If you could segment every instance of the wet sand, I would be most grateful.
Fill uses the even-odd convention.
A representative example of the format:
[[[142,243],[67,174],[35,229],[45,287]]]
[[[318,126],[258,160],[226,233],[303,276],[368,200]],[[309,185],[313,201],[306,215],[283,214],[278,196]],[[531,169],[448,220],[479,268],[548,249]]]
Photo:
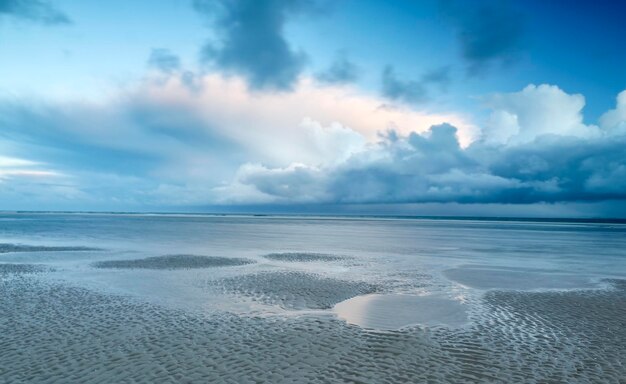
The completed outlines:
[[[338,261],[347,259],[340,256],[328,254],[315,253],[297,252],[290,252],[288,253],[273,253],[265,255],[264,257],[273,260],[291,262],[298,262],[333,261]]]
[[[298,219],[105,217],[74,217],[59,228],[57,218],[46,228],[48,216],[27,222],[9,221],[0,230],[5,251],[0,253],[0,383],[301,383],[623,383],[626,372],[623,358],[626,354],[626,229],[590,226],[515,224],[502,231],[502,224],[451,222],[441,225],[408,221],[343,221]]]
[[[83,383],[112,382],[214,383],[291,382],[335,383],[352,382],[376,383],[419,382],[589,382],[620,383],[626,372],[622,359],[626,351],[623,342],[626,337],[626,281],[616,281],[613,290],[533,293],[491,291],[482,301],[488,310],[468,328],[412,328],[396,331],[372,332],[327,316],[315,316],[255,318],[224,313],[196,314],[168,309],[117,296],[99,294],[89,290],[48,283],[27,275],[0,279],[0,329],[12,331],[0,333],[0,379],[4,382],[79,382]]]
[[[84,251],[94,251],[99,249],[97,248],[88,247],[80,246],[49,246],[27,245],[22,244],[0,243],[0,253],[28,252],[61,252]]]
[[[4,275],[19,275],[24,274],[43,273],[52,269],[44,265],[34,264],[28,264],[6,263],[0,263],[0,277]]]
[[[255,261],[239,258],[232,258],[208,256],[190,255],[180,254],[182,255],[173,255],[155,256],[141,259],[121,260],[109,260],[97,262],[92,265],[97,268],[136,269],[166,269],[164,270],[179,269],[210,268],[216,267],[237,266],[251,264]]]
[[[213,284],[224,292],[237,296],[243,296],[270,305],[277,305],[283,308],[292,309],[330,309],[337,303],[356,296],[372,293],[381,288],[364,282],[342,280],[323,277],[315,274],[299,272],[266,272],[239,276],[218,281]]]

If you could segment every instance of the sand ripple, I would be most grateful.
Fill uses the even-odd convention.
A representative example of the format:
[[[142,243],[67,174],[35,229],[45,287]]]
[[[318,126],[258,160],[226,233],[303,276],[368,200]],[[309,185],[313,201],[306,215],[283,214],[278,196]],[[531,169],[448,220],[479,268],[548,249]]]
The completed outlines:
[[[231,266],[239,266],[254,263],[254,261],[240,258],[214,257],[194,255],[170,255],[150,257],[141,259],[121,260],[110,260],[97,262],[93,264],[94,267],[99,268],[134,269],[165,269],[169,270],[178,269],[184,269],[205,268]]]
[[[28,274],[36,273],[40,273],[50,271],[50,268],[46,266],[37,264],[22,264],[4,263],[0,263],[0,276],[5,275]]]
[[[475,319],[475,325],[468,329],[427,328],[385,332],[370,332],[328,317],[270,318],[253,318],[224,314],[200,315],[165,308],[58,284],[51,284],[26,276],[19,279],[0,279],[0,382],[5,383],[181,383],[347,383],[425,383],[622,383],[626,373],[623,358],[626,354],[626,281],[614,281],[615,289],[562,292],[488,292],[483,302],[487,313]]]
[[[296,262],[304,262],[327,261],[337,261],[344,260],[345,257],[330,254],[314,253],[289,252],[287,253],[273,253],[263,256],[266,258],[279,261]]]
[[[16,244],[0,243],[0,253],[27,252],[55,252],[64,251],[91,251],[98,250],[100,249],[87,247],[77,246],[39,246]]]
[[[265,272],[245,275],[224,279],[214,283],[226,293],[247,296],[265,304],[274,305],[289,309],[330,309],[337,303],[359,295],[376,292],[379,287],[363,282],[357,282],[324,277],[316,274],[297,272]]]

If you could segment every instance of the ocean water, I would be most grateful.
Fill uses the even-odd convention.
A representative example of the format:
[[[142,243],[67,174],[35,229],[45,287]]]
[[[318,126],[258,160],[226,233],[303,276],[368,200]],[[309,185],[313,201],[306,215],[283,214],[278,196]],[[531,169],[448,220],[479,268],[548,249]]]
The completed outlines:
[[[209,382],[626,382],[626,225],[622,223],[455,219],[105,214],[5,213],[0,214],[0,344],[0,382]]]

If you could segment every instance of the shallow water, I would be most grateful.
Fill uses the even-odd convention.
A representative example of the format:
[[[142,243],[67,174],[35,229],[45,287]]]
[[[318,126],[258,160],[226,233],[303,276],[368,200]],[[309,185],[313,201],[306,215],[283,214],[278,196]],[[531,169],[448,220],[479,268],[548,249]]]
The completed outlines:
[[[465,326],[468,321],[465,306],[458,300],[429,296],[423,296],[403,294],[372,294],[359,296],[349,299],[335,305],[334,310],[338,317],[349,323],[368,329],[389,330],[397,330],[402,328],[416,325],[427,326],[444,326],[455,328]]]
[[[0,352],[0,382],[99,382],[208,382],[426,382],[622,382],[626,372],[621,356],[626,356],[626,224],[509,221],[215,216],[189,215],[34,214],[0,214],[0,313],[0,344],[10,346]]]

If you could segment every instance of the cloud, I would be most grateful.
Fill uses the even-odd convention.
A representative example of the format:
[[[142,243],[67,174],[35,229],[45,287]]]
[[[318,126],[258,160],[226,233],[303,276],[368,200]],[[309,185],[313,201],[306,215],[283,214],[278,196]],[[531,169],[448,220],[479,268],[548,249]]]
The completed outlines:
[[[626,143],[626,135],[605,136],[589,139],[570,136],[554,136],[547,135],[537,138],[533,142],[498,150],[489,149],[484,160],[489,159],[490,172],[501,177],[518,180],[525,185],[532,187],[518,192],[517,200],[521,202],[548,201],[595,201],[626,198],[626,190],[621,176],[626,159],[623,148]]]
[[[303,52],[294,50],[284,37],[284,28],[290,16],[309,12],[315,9],[315,2],[303,0],[221,0],[217,1],[195,0],[194,5],[196,10],[211,20],[217,38],[206,45],[203,51],[203,60],[214,64],[223,71],[244,76],[254,89],[269,89],[286,90],[291,89],[305,65],[306,56]]]
[[[339,126],[357,133],[367,141],[375,141],[380,130],[393,129],[401,133],[427,130],[431,125],[448,121],[460,128],[462,141],[467,144],[470,140],[474,127],[462,115],[419,112],[403,107],[393,108],[383,107],[385,100],[362,93],[351,87],[321,84],[308,78],[302,78],[290,93],[259,93],[250,90],[240,78],[211,74],[197,77],[198,91],[191,92],[184,84],[180,75],[170,76],[166,82],[146,83],[134,98],[156,104],[155,109],[166,111],[173,108],[180,110],[179,115],[196,118],[203,122],[205,129],[231,139],[266,163],[285,165],[294,162],[310,163],[329,158],[328,150],[320,152],[320,147],[312,144],[310,133],[315,125],[310,122],[319,123],[325,131],[342,132]]]
[[[393,67],[391,66],[386,66],[382,74],[382,91],[383,95],[393,100],[399,100],[408,103],[417,103],[425,101],[427,97],[427,92],[423,84],[417,81],[412,81],[400,80],[397,76]]]
[[[13,154],[29,154],[30,160],[52,164],[67,175],[88,174],[86,183],[91,184],[96,174],[102,175],[111,174],[129,177],[166,180],[173,183],[185,182],[191,179],[203,180],[224,177],[237,167],[228,168],[229,161],[242,161],[246,159],[232,160],[238,155],[233,149],[234,144],[227,137],[205,128],[204,121],[182,106],[172,105],[150,99],[146,89],[138,89],[100,103],[79,101],[55,103],[16,100],[0,103],[0,123],[3,127],[2,138],[9,142],[8,147]],[[210,174],[205,173],[206,168],[214,169]],[[129,192],[121,189],[121,193]]]
[[[151,51],[148,61],[148,65],[153,68],[157,69],[166,73],[170,73],[174,71],[179,70],[181,66],[180,58],[169,50],[161,48],[156,48]]]
[[[17,209],[21,206],[25,208],[30,204],[30,209],[38,209],[34,205],[37,200],[48,199],[54,201],[63,200],[69,197],[74,197],[77,190],[71,187],[71,178],[43,163],[26,159],[7,156],[0,156],[0,200],[10,203],[3,209]]]
[[[584,125],[582,111],[585,105],[585,99],[583,95],[577,94],[569,95],[556,86],[543,84],[538,86],[530,84],[519,92],[503,94],[494,94],[484,99],[486,106],[492,109],[492,113],[483,133],[485,140],[491,143],[527,143],[542,135],[550,134],[588,138],[600,135],[599,127],[592,125]]]
[[[421,81],[424,84],[429,84],[438,85],[442,90],[446,90],[451,80],[450,77],[450,66],[443,66],[438,68],[433,69],[427,72],[422,76]]]
[[[472,2],[453,0],[440,0],[441,8],[444,14],[455,26],[462,51],[463,58],[467,61],[469,73],[474,74],[482,71],[490,62],[508,62],[515,58],[522,46],[524,31],[523,15],[514,8],[509,1],[483,0]]]
[[[31,166],[37,164],[36,162],[31,161],[23,159],[5,156],[0,156],[0,168],[4,169],[10,167],[18,167]]]
[[[227,197],[224,192],[242,164],[263,164],[267,168],[286,167],[298,162],[309,167],[327,167],[342,163],[377,140],[379,129],[395,128],[400,133],[426,129],[436,122],[453,121],[468,135],[473,127],[462,116],[424,113],[402,108],[381,108],[384,100],[359,93],[350,87],[325,85],[303,77],[289,93],[262,93],[251,91],[242,78],[194,74],[194,88],[189,88],[185,71],[174,72],[153,74],[135,87],[125,88],[108,98],[97,101],[51,101],[27,99],[5,99],[0,101],[0,147],[7,156],[26,159],[40,165],[32,169],[52,171],[65,176],[54,182],[64,193],[57,195],[60,202],[78,204],[78,199],[85,206],[137,208],[149,206],[210,204],[240,195],[243,202],[252,194],[263,195],[242,187],[236,191],[231,189]],[[34,197],[36,185],[18,182],[14,177],[10,183],[15,192],[3,202],[17,201],[20,190]],[[54,201],[42,186],[33,201]]]
[[[63,176],[61,174],[55,171],[43,168],[41,164],[37,162],[20,158],[17,158],[5,156],[0,156],[0,182],[15,179],[23,178],[40,179],[59,176]]]
[[[613,111],[620,111],[622,99],[620,94],[617,109],[608,113],[603,119],[608,126],[604,130],[583,124],[580,112],[584,103],[582,96],[567,94],[555,86],[542,85],[528,87],[517,93],[497,95],[491,106],[497,116],[506,113],[515,115],[516,130],[511,134],[513,139],[494,143],[485,136],[464,148],[459,143],[456,128],[449,124],[434,125],[427,132],[402,135],[391,131],[375,143],[371,143],[342,162],[328,165],[293,164],[286,167],[274,168],[258,166],[246,168],[246,172],[238,173],[231,186],[231,190],[245,187],[248,195],[278,204],[319,202],[326,204],[423,203],[523,204],[565,202],[593,202],[611,200],[626,200],[626,132],[611,130],[615,126],[622,126],[626,119]]]
[[[382,92],[384,96],[390,99],[399,101],[410,104],[418,104],[427,101],[429,97],[428,93],[430,85],[439,85],[441,89],[445,90],[450,80],[449,73],[449,67],[443,67],[435,69],[425,73],[418,81],[412,80],[403,80],[398,77],[393,66],[386,66],[383,71],[382,76]]]
[[[365,149],[354,154],[344,162],[327,166],[310,166],[302,164],[295,164],[282,168],[271,169],[260,166],[244,166],[245,172],[238,172],[234,186],[254,186],[257,191],[265,195],[266,200],[281,203],[288,201],[303,203],[314,201],[325,203],[393,203],[447,201],[481,201],[490,191],[511,185],[516,182],[485,173],[465,152],[459,145],[456,128],[448,124],[434,126],[422,135],[414,133],[404,137],[394,134],[383,137],[381,141],[371,144]],[[302,192],[303,182],[306,192]]]
[[[473,126],[457,114],[435,115],[403,108],[380,107],[385,101],[358,92],[349,86],[324,85],[312,79],[301,78],[290,93],[261,93],[250,90],[244,79],[217,75],[194,75],[196,88],[190,90],[181,71],[146,78],[141,84],[98,102],[72,101],[52,102],[18,99],[0,101],[1,147],[4,155],[0,159],[1,201],[63,206],[123,209],[241,204],[470,204],[521,204],[626,200],[626,137],[623,92],[618,98],[616,108],[604,114],[598,126],[583,123],[584,98],[550,85],[531,85],[518,92],[487,96],[483,102],[492,112],[482,136],[471,137]],[[503,130],[497,130],[498,117]]]
[[[0,0],[0,16],[5,15],[49,25],[71,24],[70,18],[47,1],[41,0]]]
[[[317,202],[325,200],[325,190],[323,180],[324,176],[319,169],[301,164],[293,164],[287,167],[270,169],[264,166],[257,164],[246,164],[241,168],[237,174],[237,178],[240,184],[254,185],[255,189],[262,194],[274,198],[280,198],[288,201],[307,202]]]
[[[565,142],[542,139],[528,145],[495,149],[475,147],[463,149],[450,143],[443,145],[435,141],[434,136],[448,136],[445,141],[450,140],[449,133],[440,132],[440,128],[434,127],[429,135],[414,135],[401,138],[395,142],[382,142],[339,165],[332,167],[313,167],[302,164],[279,168],[247,168],[244,177],[237,177],[234,185],[246,185],[263,194],[265,200],[280,203],[292,202],[303,203],[314,201],[325,203],[429,203],[434,202],[524,204],[543,202],[598,201],[613,199],[626,200],[626,156],[623,151],[626,140],[623,136],[595,141],[591,143],[575,138]]]
[[[600,121],[601,127],[605,130],[615,133],[626,133],[626,91],[622,91],[617,98],[617,103],[616,108],[606,112],[606,113],[601,116]]]
[[[338,84],[353,83],[358,79],[359,71],[358,67],[343,55],[339,55],[327,69],[321,72],[316,76],[319,81],[330,84]]]
[[[309,149],[315,152],[318,164],[330,164],[342,162],[354,154],[362,150],[366,143],[365,137],[361,134],[336,122],[332,123],[328,126],[323,126],[318,122],[307,117],[300,124],[304,138],[308,144]]]

